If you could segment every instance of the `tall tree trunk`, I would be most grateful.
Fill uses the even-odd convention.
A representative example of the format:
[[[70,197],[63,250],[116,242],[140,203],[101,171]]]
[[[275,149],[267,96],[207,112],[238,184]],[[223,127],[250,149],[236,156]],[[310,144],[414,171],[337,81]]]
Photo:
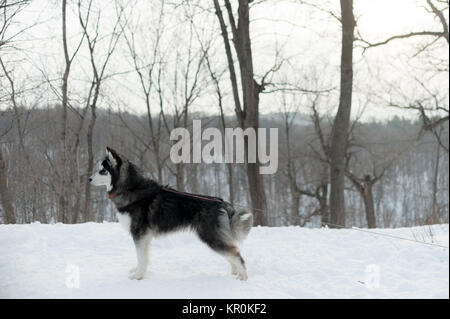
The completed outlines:
[[[238,11],[239,19],[237,31],[234,41],[240,67],[244,113],[238,113],[244,116],[244,129],[251,128],[255,130],[256,134],[256,139],[258,142],[259,112],[259,95],[263,88],[254,79],[253,65],[251,45],[249,29],[249,0],[240,0]],[[268,225],[267,206],[266,196],[264,190],[264,186],[263,175],[260,174],[260,164],[258,158],[256,163],[247,163],[247,175],[249,183],[250,193],[252,208],[259,211],[255,216],[254,225]],[[246,157],[248,157],[248,141],[246,138],[246,148],[247,152]],[[259,146],[256,142],[256,153],[257,155]]]
[[[238,17],[238,23],[236,25],[229,0],[225,0],[225,6],[227,10],[233,35],[233,42],[240,68],[242,94],[243,100],[243,110],[241,106],[239,95],[237,88],[237,82],[228,34],[221,9],[218,0],[214,0],[214,5],[221,29],[224,42],[235,104],[235,111],[240,127],[244,130],[248,128],[254,129],[258,141],[259,113],[259,94],[263,91],[263,86],[258,84],[254,78],[252,54],[249,27],[249,0],[239,0]],[[260,165],[259,160],[255,163],[248,163],[248,139],[245,137],[246,166],[251,204],[253,211],[255,225],[268,225],[267,212],[267,204],[264,186],[263,176],[259,173]],[[258,145],[256,145],[256,152],[258,152]]]
[[[355,22],[353,12],[353,0],[341,0],[342,42],[341,65],[340,94],[338,110],[333,125],[332,141],[330,155],[330,166],[331,170],[330,175],[331,179],[330,202],[330,210],[331,224],[345,226],[345,202],[344,191],[345,177],[344,173],[345,167],[345,158],[347,147],[352,98],[353,66],[353,52],[354,32]]]
[[[376,228],[376,222],[374,206],[372,187],[373,185],[369,182],[365,183],[363,192],[361,195],[363,196],[366,215],[368,226],[368,228]]]
[[[94,100],[95,100],[91,106],[91,120],[88,127],[87,138],[88,162],[86,174],[86,179],[92,175],[94,166],[93,140],[93,135],[96,119],[96,107],[94,103],[96,104],[96,99],[94,96]],[[85,187],[85,200],[84,211],[83,215],[84,221],[88,221],[92,220],[91,211],[91,184],[88,182],[86,182]]]
[[[12,203],[8,187],[8,179],[6,162],[5,162],[2,149],[0,147],[0,195],[3,211],[4,216],[4,220],[6,224],[12,224],[16,223],[15,212]]]
[[[61,138],[60,142],[61,146],[60,153],[60,177],[61,187],[59,197],[59,218],[61,222],[65,223],[68,214],[67,210],[68,206],[67,177],[67,126],[68,92],[68,80],[70,71],[71,63],[69,56],[67,44],[67,31],[66,16],[67,0],[62,0],[62,30],[63,44],[65,63],[65,68],[63,76],[62,91],[62,119]]]
[[[286,142],[287,150],[287,165],[289,185],[291,196],[291,223],[295,225],[300,225],[301,223],[299,211],[300,205],[300,197],[301,193],[298,190],[296,174],[291,152],[290,133],[290,126],[287,115],[286,115],[284,123],[285,127]]]
[[[94,64],[93,64],[95,84],[95,88],[94,92],[93,99],[90,106],[91,112],[91,118],[90,122],[88,126],[87,137],[87,143],[88,159],[86,175],[86,179],[93,174],[94,163],[93,140],[94,129],[97,117],[96,110],[97,103],[100,92],[101,80],[99,79],[97,71]],[[84,220],[87,221],[92,220],[91,211],[91,184],[86,181],[85,188],[85,203],[84,207],[83,216]],[[91,57],[93,53],[91,50]]]

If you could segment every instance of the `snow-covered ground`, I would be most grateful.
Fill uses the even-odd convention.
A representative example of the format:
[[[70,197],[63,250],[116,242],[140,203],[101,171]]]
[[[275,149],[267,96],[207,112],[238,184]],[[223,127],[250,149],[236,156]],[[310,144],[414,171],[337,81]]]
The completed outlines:
[[[39,224],[23,225],[0,225],[0,298],[273,298],[449,298],[449,250],[370,234],[354,230],[309,229],[296,227],[254,228],[242,248],[249,275],[248,282],[238,281],[231,276],[228,263],[200,242],[193,234],[185,232],[158,238],[153,241],[150,267],[146,277],[143,281],[128,280],[128,271],[135,263],[134,245],[129,237],[117,223],[88,223],[76,225],[43,225]],[[449,246],[449,225],[433,226],[384,230],[376,228],[376,232],[442,244]]]

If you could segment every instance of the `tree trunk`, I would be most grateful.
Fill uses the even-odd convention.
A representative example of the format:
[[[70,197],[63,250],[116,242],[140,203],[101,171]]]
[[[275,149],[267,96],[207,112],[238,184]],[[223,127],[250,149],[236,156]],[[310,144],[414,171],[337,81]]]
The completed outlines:
[[[331,222],[330,221],[330,217],[328,201],[328,194],[329,172],[329,164],[326,162],[322,162],[322,169],[320,173],[320,180],[321,180],[318,192],[319,194],[319,206],[322,224]]]
[[[368,226],[368,228],[376,228],[376,222],[374,206],[372,187],[373,186],[370,182],[365,184],[362,196],[363,196],[366,215]]]
[[[300,194],[294,189],[293,189],[291,185],[291,204],[291,216],[292,224],[295,225],[300,225],[301,221],[300,220],[300,215],[299,211],[300,205]]]
[[[255,130],[256,134],[256,139],[258,142],[259,112],[259,95],[263,88],[254,80],[253,66],[251,45],[249,29],[249,9],[248,0],[240,0],[238,9],[239,21],[236,35],[239,36],[234,41],[240,67],[244,112],[245,117],[244,122],[244,129],[251,128]],[[256,210],[254,222],[255,225],[268,225],[267,204],[264,187],[263,175],[259,174],[260,166],[258,158],[256,163],[247,163],[247,175],[249,183],[250,193],[252,208]],[[248,140],[245,148],[247,151],[246,157],[248,157]],[[257,142],[256,148],[257,155],[259,146]]]
[[[90,123],[88,127],[87,137],[88,165],[86,173],[86,179],[92,175],[94,166],[93,140],[93,133],[96,120],[96,107],[91,105],[91,119]],[[84,221],[88,221],[92,220],[91,211],[91,184],[86,180],[85,189],[85,200],[84,211],[83,215]]]
[[[229,202],[232,204],[230,205],[234,205],[234,196],[233,177],[233,169],[231,164],[228,163],[226,164],[227,168],[228,183],[229,189]]]
[[[254,216],[254,225],[268,226],[266,197],[264,191],[264,186],[262,176],[259,172],[259,163],[247,163],[247,176],[249,184],[250,197]]]
[[[238,22],[236,26],[229,0],[225,0],[225,4],[229,18],[233,35],[233,42],[240,68],[242,94],[243,100],[243,110],[241,107],[237,86],[236,74],[229,42],[228,33],[218,1],[214,0],[215,9],[220,25],[224,42],[235,104],[235,111],[240,127],[244,130],[248,128],[254,129],[258,141],[259,113],[259,95],[264,88],[254,80],[253,62],[249,29],[249,0],[239,0],[238,17]],[[245,152],[247,176],[248,181],[251,205],[254,213],[254,225],[268,225],[267,212],[267,204],[264,186],[263,176],[259,173],[260,165],[259,160],[255,163],[248,163],[248,141],[245,137]],[[256,152],[258,152],[258,143],[256,146]]]
[[[192,181],[190,186],[191,188],[192,193],[199,193],[199,188],[198,169],[198,164],[195,164],[195,163],[191,165],[191,173],[190,171],[191,176],[190,180]],[[214,168],[217,175],[217,170],[215,165]],[[221,192],[219,191],[215,193],[217,194],[221,194]],[[219,184],[220,186],[220,183],[216,183]]]
[[[41,183],[36,185],[38,189],[38,205],[40,222],[43,223],[47,223],[46,209],[44,203],[44,196],[42,186],[42,184]]]
[[[286,114],[284,123],[285,127],[286,142],[287,150],[287,165],[289,185],[291,196],[291,223],[294,225],[300,225],[301,223],[299,211],[300,205],[300,197],[301,193],[298,191],[296,174],[291,152],[290,133],[290,125]]]
[[[80,177],[80,167],[79,163],[80,145],[77,143],[74,153],[69,153],[72,155],[71,159],[68,163],[70,167],[70,182],[69,184],[72,188],[70,192],[72,196],[73,200],[72,199],[73,204],[70,207],[70,214],[68,217],[68,221],[73,224],[77,223],[79,217],[79,213],[81,209],[82,193],[82,189]]]
[[[62,120],[61,137],[60,144],[61,142],[60,167],[60,176],[61,188],[59,196],[59,220],[64,223],[67,217],[68,200],[67,183],[67,126],[68,92],[68,80],[70,71],[71,63],[68,52],[67,43],[67,34],[66,15],[67,1],[63,0],[62,5],[62,30],[65,64],[65,68],[63,76],[62,91]]]
[[[319,190],[320,194],[318,199],[319,203],[319,208],[321,217],[322,225],[330,222],[330,217],[328,203],[328,184],[323,184],[325,185],[321,185]]]
[[[334,121],[330,157],[330,164],[331,170],[330,175],[331,179],[330,202],[330,210],[331,224],[345,226],[345,204],[344,191],[345,177],[344,173],[345,167],[345,158],[347,147],[352,98],[353,66],[352,60],[353,56],[353,47],[355,22],[353,12],[353,0],[341,0],[342,32],[341,74],[340,85],[340,94],[338,111]]]
[[[6,163],[4,159],[3,154],[0,147],[0,194],[3,211],[4,216],[4,220],[6,224],[12,224],[16,223],[15,213],[14,208],[12,204],[10,195],[8,187],[8,179]]]
[[[176,180],[177,190],[182,192],[185,191],[184,182],[184,167],[183,163],[178,163],[174,166],[176,166]]]
[[[438,209],[437,202],[438,182],[439,172],[440,158],[440,154],[441,144],[437,143],[436,155],[434,172],[433,179],[432,195],[431,224],[435,224],[439,223]],[[438,138],[440,139],[442,130],[442,126],[438,134]]]
[[[159,146],[158,146],[156,151],[155,152],[156,161],[157,167],[157,173],[158,183],[161,184],[163,183],[162,171],[161,156],[159,150]],[[157,145],[159,144],[157,143],[156,143]]]

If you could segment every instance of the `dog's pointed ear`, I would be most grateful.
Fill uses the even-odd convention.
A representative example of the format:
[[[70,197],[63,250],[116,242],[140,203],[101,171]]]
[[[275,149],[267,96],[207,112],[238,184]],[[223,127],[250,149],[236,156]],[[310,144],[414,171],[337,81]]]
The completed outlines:
[[[120,166],[122,162],[122,161],[119,155],[116,151],[109,147],[106,147],[106,153],[109,160],[113,166]]]

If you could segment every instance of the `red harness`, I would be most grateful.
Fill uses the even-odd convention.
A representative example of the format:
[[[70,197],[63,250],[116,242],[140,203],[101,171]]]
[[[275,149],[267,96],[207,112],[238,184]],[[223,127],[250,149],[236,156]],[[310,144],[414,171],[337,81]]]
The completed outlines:
[[[218,200],[201,196],[199,195],[183,192],[171,189],[166,188],[162,188],[166,191],[168,191],[174,193],[183,195],[189,197],[196,198],[208,201],[217,202],[218,202]]]
[[[201,196],[199,195],[183,192],[167,188],[163,187],[164,190],[170,192],[183,195],[189,197],[205,200],[207,201],[218,202],[218,200]],[[112,199],[119,195],[119,193],[115,192],[117,193],[112,193],[108,195],[109,199]]]

